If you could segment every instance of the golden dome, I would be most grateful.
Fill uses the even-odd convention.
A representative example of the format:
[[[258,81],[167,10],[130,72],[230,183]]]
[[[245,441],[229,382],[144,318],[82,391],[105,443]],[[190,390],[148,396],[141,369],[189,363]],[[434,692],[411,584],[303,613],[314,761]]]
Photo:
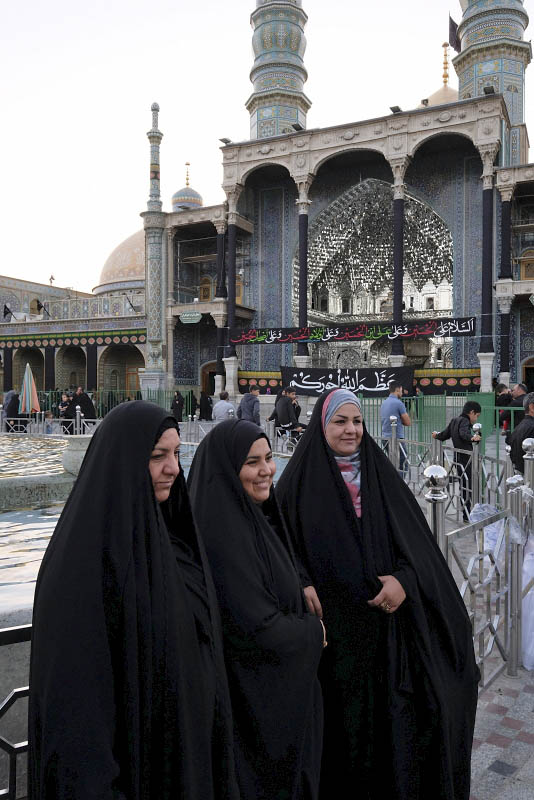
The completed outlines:
[[[443,85],[440,89],[428,97],[428,101],[425,105],[428,107],[432,107],[451,103],[458,102],[459,97],[458,90],[456,90],[447,85]],[[424,107],[423,103],[419,108]]]
[[[115,248],[104,264],[100,277],[99,285],[93,290],[97,294],[120,287],[109,286],[111,284],[121,284],[126,283],[130,289],[132,282],[138,283],[145,280],[145,230],[140,230],[125,240]]]

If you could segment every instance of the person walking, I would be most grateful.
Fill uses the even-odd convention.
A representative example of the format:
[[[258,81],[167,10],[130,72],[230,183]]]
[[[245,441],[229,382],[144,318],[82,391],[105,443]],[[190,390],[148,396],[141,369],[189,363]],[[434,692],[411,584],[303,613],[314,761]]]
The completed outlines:
[[[244,395],[237,410],[237,418],[253,422],[258,426],[261,424],[260,415],[260,406],[259,399],[260,389],[256,384],[250,386],[248,393]]]
[[[399,442],[399,470],[402,475],[404,473],[407,456],[405,447],[401,440],[405,440],[404,427],[411,427],[411,419],[402,400],[403,396],[403,388],[402,384],[396,381],[390,381],[388,385],[389,395],[382,403],[380,412],[381,416],[382,434],[383,449],[386,454],[389,452],[389,445],[392,435],[391,417],[394,416],[397,420],[397,439]]]
[[[431,433],[433,438],[442,441],[452,439],[454,449],[469,452],[455,452],[454,461],[460,482],[460,493],[462,500],[463,521],[469,521],[469,513],[471,509],[472,485],[472,458],[473,442],[480,442],[480,435],[473,435],[471,426],[475,424],[481,412],[481,405],[475,401],[466,401],[460,415],[452,419],[443,431]]]
[[[211,397],[209,396],[207,392],[201,391],[200,396],[200,419],[204,421],[212,421],[212,409],[213,405]]]
[[[523,441],[528,438],[534,438],[534,391],[524,395],[524,407],[525,415],[523,419],[507,437],[506,441],[511,447],[510,457],[517,472],[524,474],[524,458]]]
[[[292,433],[301,433],[305,428],[299,424],[300,407],[297,402],[296,390],[292,387],[288,385],[285,389],[283,394],[276,403],[276,408],[277,422],[278,426]]]
[[[183,411],[185,399],[179,390],[174,391],[174,397],[172,403],[171,410],[175,418],[178,423],[182,422]]]

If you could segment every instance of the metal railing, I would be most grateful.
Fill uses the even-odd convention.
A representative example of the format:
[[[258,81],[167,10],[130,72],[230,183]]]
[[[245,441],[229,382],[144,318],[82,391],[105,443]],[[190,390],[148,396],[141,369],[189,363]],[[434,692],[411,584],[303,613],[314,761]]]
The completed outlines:
[[[430,443],[407,442],[406,481],[415,489],[415,474],[420,480],[417,493],[426,500],[430,528],[459,588],[470,618],[477,662],[481,672],[480,692],[484,691],[505,671],[512,676],[516,675],[521,661],[521,623],[523,599],[534,589],[534,579],[522,586],[522,572],[524,541],[533,530],[534,508],[534,439],[525,441],[525,477],[513,475],[510,463],[505,463],[498,485],[491,485],[492,470],[497,462],[495,458],[488,459],[486,472],[481,468],[482,456],[473,459],[471,501],[496,498],[503,507],[486,518],[455,528],[446,512],[451,502],[451,486],[459,485],[453,472],[454,460],[448,463],[442,443],[435,439]],[[0,789],[0,796],[15,800],[17,789],[17,759],[27,753],[27,741],[13,743],[0,735],[0,750],[6,754],[8,761],[8,789]],[[192,457],[201,439],[216,423],[208,423],[191,417],[182,427],[183,454]],[[31,625],[0,630],[0,646],[30,641]],[[15,689],[0,703],[0,720],[20,700],[28,696],[28,686]],[[388,457],[398,466],[399,441],[395,432],[388,444]],[[488,526],[500,526],[495,542],[491,547],[486,540]],[[273,431],[275,423],[267,423],[267,432],[273,442],[278,441]],[[278,451],[277,455],[291,457],[286,445],[286,452]]]
[[[0,796],[9,800],[17,800],[17,769],[20,757],[26,754],[28,749],[28,741],[11,742],[0,734],[0,751],[7,756],[7,787],[0,790]],[[0,647],[10,645],[30,642],[32,625],[24,625],[17,627],[9,628],[0,630]],[[0,725],[5,716],[12,707],[21,700],[28,697],[30,687],[26,686],[12,690],[0,704]]]
[[[70,418],[47,416],[50,412],[41,411],[33,414],[16,417],[4,417],[2,413],[3,408],[0,403],[0,433],[13,434],[22,434],[46,436],[78,435],[87,434],[92,434],[102,419],[86,419],[79,406],[76,406],[74,418]]]

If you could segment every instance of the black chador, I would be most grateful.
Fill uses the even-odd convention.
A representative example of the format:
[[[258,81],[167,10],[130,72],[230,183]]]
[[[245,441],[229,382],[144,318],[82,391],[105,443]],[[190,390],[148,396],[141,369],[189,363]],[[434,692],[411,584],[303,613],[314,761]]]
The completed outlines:
[[[329,643],[321,663],[320,677],[324,698],[325,726],[320,797],[348,800],[381,800],[384,796],[401,800],[469,800],[471,750],[477,697],[478,670],[474,658],[471,626],[461,596],[412,493],[365,429],[361,443],[361,519],[356,515],[349,491],[323,433],[321,416],[326,394],[317,401],[310,424],[276,486],[276,494],[302,566],[302,585],[314,585],[321,602]],[[377,576],[395,575],[408,595],[396,613],[388,614],[367,604],[382,588]]]
[[[235,726],[236,766],[242,800],[313,800],[317,797],[321,754],[322,708],[317,670],[322,651],[323,634],[319,620],[307,613],[289,539],[273,497],[261,506],[253,502],[241,484],[239,473],[253,442],[264,435],[258,426],[246,421],[231,420],[220,423],[200,444],[189,475],[189,486],[194,516],[204,539],[221,609],[226,660]]]
[[[232,722],[215,593],[201,543],[193,523],[183,474],[177,477],[168,500],[161,506],[156,502],[148,467],[150,454],[163,429],[177,424],[168,413],[151,403],[133,402],[122,404],[108,414],[93,436],[79,475],[43,559],[36,586],[31,661],[29,717],[29,798],[40,800],[238,800],[234,771]]]

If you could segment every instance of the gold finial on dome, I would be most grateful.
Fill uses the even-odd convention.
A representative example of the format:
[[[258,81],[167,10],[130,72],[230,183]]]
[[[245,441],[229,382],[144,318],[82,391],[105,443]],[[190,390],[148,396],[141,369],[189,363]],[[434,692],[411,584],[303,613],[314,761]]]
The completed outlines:
[[[189,172],[190,162],[185,162],[186,170],[186,187],[188,187],[190,186],[189,179]]]
[[[446,41],[442,46],[444,51],[444,59],[443,66],[444,70],[443,75],[443,80],[444,86],[448,86],[449,76],[449,45]]]

